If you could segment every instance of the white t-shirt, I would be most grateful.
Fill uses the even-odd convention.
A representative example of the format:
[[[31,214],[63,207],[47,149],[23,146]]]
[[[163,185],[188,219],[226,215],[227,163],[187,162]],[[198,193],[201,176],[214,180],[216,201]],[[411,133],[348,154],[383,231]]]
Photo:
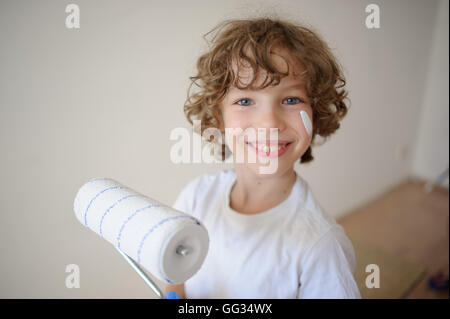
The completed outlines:
[[[230,208],[229,204],[230,192],[236,181],[235,168],[202,175],[190,182],[181,192],[174,204],[173,208],[192,215],[202,222],[208,231],[210,242],[209,250],[204,262],[199,271],[185,282],[185,293],[187,298],[213,298],[222,299],[253,298],[257,299],[280,298],[361,298],[358,288],[353,276],[355,268],[355,253],[351,242],[340,225],[320,207],[307,183],[296,173],[297,178],[288,198],[275,207],[257,214],[248,215],[240,213]]]

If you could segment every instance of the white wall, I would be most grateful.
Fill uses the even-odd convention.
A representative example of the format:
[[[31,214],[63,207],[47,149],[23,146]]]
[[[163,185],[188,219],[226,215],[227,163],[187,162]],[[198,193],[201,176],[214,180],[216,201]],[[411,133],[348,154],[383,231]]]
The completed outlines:
[[[375,1],[212,1],[208,0],[176,1],[26,1],[9,0],[0,2],[0,136],[2,188],[0,194],[0,298],[69,298],[149,297],[154,295],[113,248],[110,244],[82,226],[75,218],[72,206],[77,189],[90,178],[100,176],[111,177],[162,202],[172,204],[179,192],[189,181],[203,173],[231,167],[227,165],[188,164],[177,165],[170,162],[170,131],[177,127],[189,127],[182,111],[190,76],[194,74],[195,61],[204,46],[202,36],[223,19],[244,17],[270,11],[311,24],[332,46],[345,68],[352,106],[338,133],[314,151],[315,161],[308,165],[297,165],[296,170],[309,182],[325,210],[337,217],[374,198],[410,175],[413,149],[419,139],[417,131],[423,107],[435,95],[425,90],[439,70],[433,71],[441,56],[433,38],[447,22],[439,18],[438,30],[435,26],[438,2],[417,0],[377,1],[381,9],[381,29],[370,30],[365,27],[365,6]],[[79,4],[81,11],[81,29],[68,31],[65,26],[65,6],[71,2]],[[65,266],[74,263],[81,268],[81,289],[65,288]],[[409,151],[402,160],[395,160],[395,153],[399,146]],[[447,154],[440,154],[440,163]]]
[[[448,168],[449,162],[449,65],[449,2],[443,0],[439,2],[438,13],[435,23],[428,70],[425,75],[427,79],[423,100],[420,121],[417,132],[417,139],[412,170],[413,175],[420,178],[433,180]],[[448,188],[448,177],[442,185]]]

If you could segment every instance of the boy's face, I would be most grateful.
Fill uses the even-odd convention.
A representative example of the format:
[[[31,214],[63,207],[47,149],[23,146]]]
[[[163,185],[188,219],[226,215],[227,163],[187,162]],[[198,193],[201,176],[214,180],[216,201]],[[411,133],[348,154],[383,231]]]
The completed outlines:
[[[301,112],[305,118],[307,114],[312,124],[312,110],[309,99],[304,88],[304,83],[300,75],[303,70],[300,64],[293,60],[285,49],[272,50],[273,62],[278,70],[287,71],[286,62],[280,56],[284,57],[289,64],[290,75],[282,78],[279,84],[275,86],[271,86],[258,90],[241,90],[235,87],[230,87],[220,106],[222,112],[224,124],[220,129],[231,128],[242,128],[242,133],[226,134],[226,143],[232,152],[236,163],[236,153],[238,149],[244,154],[244,163],[235,165],[243,165],[260,176],[260,166],[266,166],[269,159],[277,158],[277,170],[272,174],[280,175],[293,168],[294,165],[310,146],[312,136],[308,133],[304,123],[309,119],[302,119]],[[278,142],[283,144],[285,148],[278,151],[272,148],[268,158],[267,153],[268,149],[259,143],[270,145],[271,135],[271,128],[276,130],[278,134]],[[241,84],[246,84],[250,82],[253,76],[251,68],[241,68],[239,75]],[[249,162],[248,158],[249,151],[260,155],[252,155],[253,157],[264,156],[264,161]],[[254,83],[255,87],[264,82],[265,74],[260,72]],[[265,132],[265,140],[258,140],[258,130]],[[255,135],[244,134],[247,130],[253,130]],[[285,141],[291,143],[286,145]]]

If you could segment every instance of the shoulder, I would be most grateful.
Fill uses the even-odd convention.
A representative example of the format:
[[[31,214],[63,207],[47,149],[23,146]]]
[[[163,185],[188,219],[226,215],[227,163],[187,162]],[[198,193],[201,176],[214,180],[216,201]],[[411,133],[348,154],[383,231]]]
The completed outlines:
[[[354,273],[356,266],[356,258],[353,244],[346,234],[343,227],[339,224],[335,224],[312,242],[301,258],[301,265],[304,267],[315,267],[321,265],[327,265],[326,267],[330,268],[347,269],[350,273]]]
[[[217,172],[203,174],[190,181],[180,192],[172,208],[178,209],[182,208],[187,212],[193,212],[198,203],[203,201],[203,198],[212,196],[216,192],[220,192],[222,188],[221,186],[225,185],[235,174],[234,170],[229,169],[227,170],[221,170]]]
[[[194,191],[200,189],[204,190],[216,184],[222,184],[228,181],[235,176],[235,171],[231,169],[221,170],[217,172],[207,173],[201,175],[195,178],[187,184],[183,190],[189,190]]]
[[[292,227],[295,228],[295,233],[307,234],[308,242],[312,243],[316,241],[325,234],[338,225],[334,217],[327,212],[318,201],[311,188],[307,182],[298,175],[297,182],[298,186],[296,188],[296,192],[294,198],[296,198],[296,202],[294,219],[292,222]]]
[[[353,250],[351,243],[345,232],[344,228],[337,223],[329,227],[329,229],[319,236],[313,241],[309,247],[306,255],[311,255],[316,252],[320,252],[326,250],[341,248],[344,250],[348,249]]]
[[[317,250],[319,243],[326,247],[342,242],[347,245],[345,231],[337,222],[334,217],[327,212],[320,204],[315,197],[311,188],[305,180],[298,176],[297,185],[293,198],[295,200],[293,213],[287,222],[285,222],[285,227],[288,243],[296,247],[296,251],[302,256],[312,251],[314,246]]]
[[[305,180],[298,176],[298,186],[296,189],[295,199],[297,197],[295,213],[292,220],[289,225],[290,242],[298,247],[298,243],[302,243],[300,252],[298,251],[301,262],[317,260],[317,258],[326,259],[325,256],[332,258],[342,257],[347,260],[353,269],[355,262],[353,245],[347,236],[344,229],[320,204],[313,193],[312,189]]]

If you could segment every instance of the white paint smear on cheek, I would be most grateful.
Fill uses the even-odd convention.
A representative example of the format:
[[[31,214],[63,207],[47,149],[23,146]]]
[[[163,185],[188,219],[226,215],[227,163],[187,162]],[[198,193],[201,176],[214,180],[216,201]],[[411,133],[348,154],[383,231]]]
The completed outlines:
[[[301,118],[305,128],[308,135],[311,136],[312,132],[312,123],[308,114],[303,110],[301,110],[300,113]]]

